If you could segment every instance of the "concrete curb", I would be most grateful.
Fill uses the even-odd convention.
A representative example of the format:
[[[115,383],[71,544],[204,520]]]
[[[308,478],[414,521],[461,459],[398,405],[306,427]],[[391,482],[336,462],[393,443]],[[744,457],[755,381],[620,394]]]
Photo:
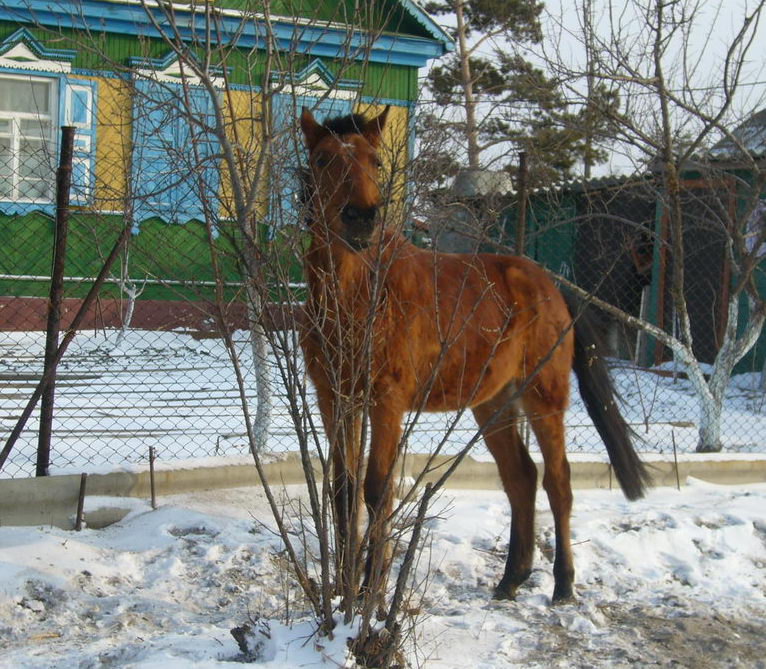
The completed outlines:
[[[0,479],[0,525],[53,525],[67,529],[73,528],[80,483],[80,475],[62,475],[39,478],[15,479]],[[738,458],[734,456],[719,455],[714,458],[686,458],[676,463],[669,461],[647,461],[656,486],[675,486],[678,480],[682,485],[690,477],[718,484],[740,484],[766,482],[766,459]],[[150,480],[148,470],[135,473],[123,472],[88,475],[86,495],[115,498],[88,505],[84,521],[91,528],[103,527],[123,518],[136,504],[125,498],[150,498]],[[155,472],[157,497],[208,489],[254,486],[261,485],[253,464],[230,464],[211,467],[168,469]],[[501,489],[500,480],[494,463],[466,458],[446,484],[449,489]],[[618,487],[608,463],[601,461],[582,461],[578,459],[571,462],[573,489],[608,489]],[[298,454],[290,454],[283,459],[264,465],[265,473],[272,485],[286,485],[303,483],[303,473]],[[423,470],[429,455],[409,454],[399,468],[402,477],[414,479]],[[451,460],[449,456],[436,456],[424,481],[436,481]],[[542,478],[542,465],[538,462],[538,478]]]

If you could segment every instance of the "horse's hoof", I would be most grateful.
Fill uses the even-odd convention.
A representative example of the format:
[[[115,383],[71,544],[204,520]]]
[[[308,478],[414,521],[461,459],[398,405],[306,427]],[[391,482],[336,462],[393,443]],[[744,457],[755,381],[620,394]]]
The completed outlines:
[[[555,590],[552,599],[552,605],[556,606],[576,603],[576,599],[571,588],[569,588],[561,592]]]
[[[515,600],[516,596],[517,587],[512,585],[505,585],[502,582],[496,586],[493,593],[493,599],[500,601],[511,601]]]

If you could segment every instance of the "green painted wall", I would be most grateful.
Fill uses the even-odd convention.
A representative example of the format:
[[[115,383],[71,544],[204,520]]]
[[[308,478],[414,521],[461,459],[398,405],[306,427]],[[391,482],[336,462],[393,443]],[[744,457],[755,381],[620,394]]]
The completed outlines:
[[[211,254],[204,227],[196,222],[180,225],[167,224],[157,219],[142,223],[140,234],[132,236],[129,241],[128,273],[140,285],[144,279],[170,279],[187,282],[185,286],[147,285],[140,299],[191,300],[209,298],[213,289],[202,284],[214,280],[211,262]],[[17,217],[0,215],[0,274],[50,276],[55,221],[39,212]],[[95,277],[121,231],[121,217],[75,214],[70,218],[65,274],[70,277]],[[48,296],[49,282],[19,279],[0,279],[0,294],[6,296]],[[226,237],[221,234],[214,244],[220,258],[223,277],[226,281],[239,281],[240,277],[236,255]],[[79,283],[68,282],[65,287],[65,297],[83,297],[92,283],[87,281]],[[101,292],[104,297],[119,297],[119,287],[110,281]],[[111,277],[119,278],[122,266],[123,259],[115,265]],[[235,289],[227,291],[232,297]]]
[[[131,57],[164,58],[171,50],[162,40],[144,39],[129,35],[102,34],[78,35],[70,30],[62,30],[55,35],[46,30],[28,27],[29,32],[43,44],[53,49],[70,49],[78,52],[72,64],[73,69],[106,72],[125,72]],[[406,66],[375,63],[359,63],[322,60],[330,71],[341,78],[365,81],[361,95],[379,98],[412,101],[418,97],[417,68]],[[265,54],[236,51],[226,52],[227,57],[226,64],[232,84],[261,87],[263,83],[266,65]],[[296,73],[313,61],[313,57],[291,53],[277,64],[271,63],[272,68],[278,70],[282,68]],[[0,22],[0,41],[19,29],[19,23]]]
[[[555,200],[546,195],[542,198],[530,197],[527,215],[526,234],[526,255],[555,272],[567,275],[566,268],[571,268],[574,257],[574,244],[577,231],[577,205],[570,193],[559,194]],[[764,329],[756,345],[735,368],[734,373],[761,372],[766,362],[766,329]],[[654,265],[652,272],[652,288],[648,315],[650,322],[657,323],[658,315],[660,262],[660,244],[655,244]],[[504,213],[503,237],[500,242],[511,249],[515,244],[517,210],[510,206]],[[740,185],[737,201],[737,207],[744,207],[749,195],[745,184],[751,181],[747,173],[737,171],[736,176]],[[755,272],[755,280],[761,295],[766,297],[766,257]],[[747,298],[743,296],[740,304],[739,327],[743,328],[749,316],[749,306]],[[649,336],[644,364],[653,365],[656,341]],[[659,240],[662,211],[658,205],[655,223],[655,235]],[[692,179],[700,177],[695,173],[686,173],[683,177]]]
[[[735,373],[756,372],[760,373],[766,363],[766,330],[764,330],[753,348],[740,362],[735,369]],[[744,210],[753,191],[753,173],[744,171],[737,171],[735,174],[739,188],[737,203],[740,213]],[[755,270],[755,283],[760,296],[766,300],[766,257]],[[743,297],[740,302],[740,312],[738,322],[741,331],[744,327],[750,315],[750,306],[747,298]],[[762,193],[760,198],[764,198],[766,194]],[[732,276],[732,280],[736,280],[736,276]]]
[[[556,273],[571,276],[576,228],[575,219],[577,215],[576,203],[572,197],[565,195],[558,201],[552,201],[547,197],[542,198],[530,197],[528,202],[525,236],[525,255]],[[515,248],[516,237],[517,213],[516,206],[507,208],[504,215],[502,244],[509,248]]]

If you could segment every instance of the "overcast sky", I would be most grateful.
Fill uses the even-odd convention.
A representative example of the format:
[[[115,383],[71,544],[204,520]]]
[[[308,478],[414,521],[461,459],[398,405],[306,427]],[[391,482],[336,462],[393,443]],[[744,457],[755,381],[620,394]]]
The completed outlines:
[[[681,0],[689,8],[695,7],[696,15],[687,35],[674,40],[665,63],[671,87],[691,89],[698,101],[707,95],[713,107],[721,99],[724,63],[728,49],[744,22],[745,16],[762,3],[762,0]],[[546,0],[543,22],[545,34],[543,52],[549,55],[556,53],[566,62],[582,66],[585,61],[585,51],[581,39],[583,19],[582,0]],[[759,24],[753,27],[754,38],[732,106],[730,121],[734,126],[750,115],[766,106],[766,53],[762,47],[766,42],[766,14]],[[637,47],[643,37],[647,36],[646,17],[641,15],[641,8],[654,4],[643,0],[635,2],[622,0],[592,0],[593,24],[599,34],[605,36],[614,32],[612,26],[618,24],[622,32],[621,45],[628,49]],[[597,173],[631,171],[635,166],[630,156],[622,156],[616,151],[610,164],[599,167]],[[686,67],[681,69],[684,41],[687,45]],[[645,72],[651,73],[652,62],[647,62]]]

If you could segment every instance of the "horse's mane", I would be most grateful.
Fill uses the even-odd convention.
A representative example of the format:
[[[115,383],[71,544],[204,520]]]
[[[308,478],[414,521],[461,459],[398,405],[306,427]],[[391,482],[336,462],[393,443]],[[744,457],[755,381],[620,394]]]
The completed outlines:
[[[322,127],[336,135],[357,134],[362,134],[362,129],[367,121],[362,114],[349,114],[349,115],[328,119],[323,122]]]

